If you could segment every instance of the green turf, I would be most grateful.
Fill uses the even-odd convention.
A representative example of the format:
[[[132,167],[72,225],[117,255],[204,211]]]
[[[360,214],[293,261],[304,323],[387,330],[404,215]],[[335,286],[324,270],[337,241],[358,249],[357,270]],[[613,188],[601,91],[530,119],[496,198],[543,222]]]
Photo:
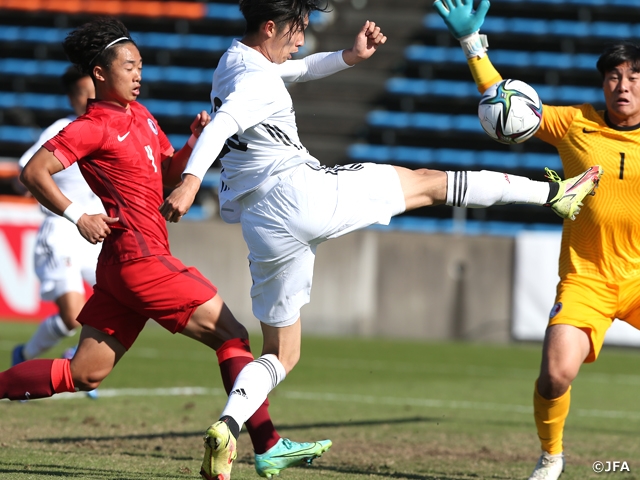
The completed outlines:
[[[540,357],[540,345],[491,346],[487,345],[306,337],[303,341],[302,358],[295,370],[271,395],[271,413],[282,434],[296,440],[331,438],[335,446],[310,468],[293,468],[282,473],[282,479],[357,479],[386,477],[417,480],[526,479],[536,461],[539,449],[531,412],[531,397]],[[100,387],[104,391],[126,388],[203,387],[213,389],[209,395],[177,396],[120,396],[90,401],[79,394],[77,399],[0,403],[0,479],[171,479],[198,478],[202,432],[218,416],[224,404],[215,353],[181,336],[172,336],[159,328],[146,328],[138,342]],[[597,363],[585,366],[573,386],[572,407],[565,436],[567,469],[561,480],[582,480],[592,478],[640,479],[640,371],[640,351],[606,348]],[[8,367],[10,350],[16,342],[25,340],[36,326],[0,322],[0,370]],[[244,433],[239,440],[239,460],[234,467],[234,479],[255,479],[249,438]],[[590,466],[596,461],[627,461],[632,473],[594,474]],[[57,355],[74,341],[70,340],[51,354]],[[259,349],[259,339],[254,342],[254,350]]]

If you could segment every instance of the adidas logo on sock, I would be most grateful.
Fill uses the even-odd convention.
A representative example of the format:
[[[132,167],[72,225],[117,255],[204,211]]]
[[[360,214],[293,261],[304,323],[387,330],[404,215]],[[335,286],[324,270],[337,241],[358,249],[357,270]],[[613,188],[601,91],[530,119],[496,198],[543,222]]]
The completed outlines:
[[[229,396],[234,395],[234,394],[239,395],[246,399],[248,399],[248,397],[244,389],[243,388],[239,388],[231,392]]]

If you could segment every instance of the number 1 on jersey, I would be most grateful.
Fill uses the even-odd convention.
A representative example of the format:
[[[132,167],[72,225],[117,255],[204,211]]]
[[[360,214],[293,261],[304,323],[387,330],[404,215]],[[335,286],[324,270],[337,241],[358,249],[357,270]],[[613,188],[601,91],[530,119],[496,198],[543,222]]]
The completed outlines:
[[[155,164],[155,161],[152,150],[150,146],[151,145],[147,145],[144,147],[148,157],[150,160],[154,169],[154,172],[158,173],[157,172],[157,168]]]

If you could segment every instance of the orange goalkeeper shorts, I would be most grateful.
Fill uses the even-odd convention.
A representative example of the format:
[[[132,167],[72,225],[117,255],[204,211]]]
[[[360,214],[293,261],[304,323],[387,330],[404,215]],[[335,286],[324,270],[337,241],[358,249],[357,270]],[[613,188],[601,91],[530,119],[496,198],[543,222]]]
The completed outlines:
[[[591,350],[584,363],[589,363],[596,360],[602,347],[606,333],[615,319],[623,320],[640,330],[640,276],[611,283],[603,279],[573,274],[569,274],[558,283],[556,302],[550,313],[549,326],[563,324],[571,325],[581,329],[589,335],[591,346]]]

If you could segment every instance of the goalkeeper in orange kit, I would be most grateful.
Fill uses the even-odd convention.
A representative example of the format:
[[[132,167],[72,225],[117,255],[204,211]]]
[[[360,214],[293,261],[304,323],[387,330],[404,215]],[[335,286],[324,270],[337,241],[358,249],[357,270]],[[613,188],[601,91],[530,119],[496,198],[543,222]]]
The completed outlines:
[[[597,163],[607,172],[597,197],[592,199],[575,222],[564,221],[556,302],[552,309],[543,347],[541,370],[534,389],[534,415],[542,450],[542,454],[529,480],[556,480],[564,470],[563,432],[570,405],[571,383],[576,377],[582,364],[595,361],[601,349],[606,332],[617,317],[640,329],[640,244],[633,240],[640,238],[640,210],[631,206],[640,203],[640,64],[640,46],[625,42],[608,47],[599,58],[596,66],[601,75],[606,110],[597,112],[591,104],[564,107],[544,106],[542,123],[535,136],[557,148],[567,176],[574,175]],[[484,0],[473,11],[473,0],[436,0],[434,7],[463,47],[471,72],[480,92],[502,79],[489,60],[486,38],[478,33],[490,4]]]

